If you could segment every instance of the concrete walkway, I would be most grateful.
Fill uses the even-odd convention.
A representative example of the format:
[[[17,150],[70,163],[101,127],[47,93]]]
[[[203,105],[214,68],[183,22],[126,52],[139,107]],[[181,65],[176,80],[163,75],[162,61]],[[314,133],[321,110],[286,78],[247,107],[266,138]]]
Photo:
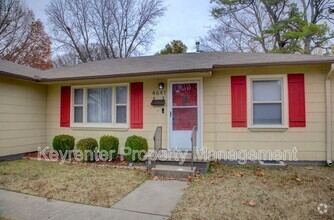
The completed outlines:
[[[0,190],[0,215],[16,219],[33,220],[47,220],[45,219],[57,220],[70,219],[68,220],[101,219],[133,219],[138,220],[153,219],[167,219],[184,193],[187,183],[178,181],[158,181],[148,180],[116,204],[111,208],[107,208],[80,204],[53,200],[47,202],[47,199],[3,190]]]

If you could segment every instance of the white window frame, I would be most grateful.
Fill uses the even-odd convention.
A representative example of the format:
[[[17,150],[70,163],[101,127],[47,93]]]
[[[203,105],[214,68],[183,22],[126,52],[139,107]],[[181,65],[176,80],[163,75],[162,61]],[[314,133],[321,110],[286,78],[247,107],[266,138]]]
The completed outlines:
[[[91,128],[114,129],[128,129],[129,127],[129,120],[130,122],[129,111],[130,106],[129,101],[130,96],[129,93],[129,83],[119,83],[115,84],[110,84],[88,85],[83,85],[71,86],[71,128]],[[91,123],[87,122],[87,94],[88,94],[87,90],[94,88],[112,88],[112,122],[110,123]],[[118,87],[119,86],[126,86],[127,88],[127,101],[126,105],[124,104],[119,104],[127,107],[126,119],[126,123],[116,123],[116,87]],[[83,89],[83,123],[75,123],[74,120],[74,105],[74,91],[76,89]]]
[[[125,86],[127,87],[127,102],[125,104],[123,103],[118,104],[117,101],[117,97],[116,93],[117,89],[115,88],[119,87],[123,87],[126,85],[115,85],[113,88],[113,92],[115,93],[115,97],[113,93],[114,104],[113,102],[114,105],[115,103],[115,107],[113,108],[114,112],[113,118],[115,119],[115,123],[118,124],[116,123],[117,121],[117,107],[124,106],[126,107],[128,113],[129,105],[129,86]],[[127,112],[126,118],[126,122],[128,123],[129,117],[128,118],[128,114]],[[123,124],[122,122],[121,124]]]
[[[271,75],[247,75],[247,113],[248,111],[247,120],[248,129],[252,130],[253,131],[272,131],[270,130],[277,131],[283,131],[287,129],[288,129],[288,90],[287,75],[285,74],[275,74]],[[253,88],[253,81],[261,81],[276,80],[281,80],[281,95],[282,99],[281,102],[276,102],[278,103],[282,103],[282,124],[280,125],[275,124],[271,125],[254,125],[253,122]],[[267,103],[275,103],[271,101]],[[261,102],[257,102],[255,103],[259,103]]]
[[[73,94],[71,98],[72,101],[73,99],[73,106],[71,103],[71,108],[74,108],[72,109],[73,111],[73,124],[74,122],[74,114],[75,110],[74,112],[75,107],[82,107],[82,108],[84,112],[84,88],[83,91],[83,98],[82,102],[83,100],[82,104],[75,104],[74,95],[75,97],[74,92],[74,88],[73,91],[70,93],[74,93]],[[82,124],[80,123],[76,122],[79,124]],[[81,88],[76,88],[79,89]],[[83,119],[84,121],[84,118]]]

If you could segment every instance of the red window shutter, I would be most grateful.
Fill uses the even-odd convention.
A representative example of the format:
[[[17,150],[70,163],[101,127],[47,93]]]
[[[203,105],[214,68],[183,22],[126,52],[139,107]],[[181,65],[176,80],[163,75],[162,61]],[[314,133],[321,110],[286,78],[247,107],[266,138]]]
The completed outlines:
[[[247,127],[247,102],[246,81],[246,76],[231,76],[231,92],[232,120],[232,127]]]
[[[305,93],[304,78],[304,74],[288,74],[288,85],[289,107],[289,126],[292,127],[305,127],[306,125],[305,103]]]
[[[61,98],[60,117],[60,127],[70,127],[70,112],[71,94],[71,87],[69,86],[62,86],[61,89]]]
[[[139,129],[143,128],[143,82],[137,82],[135,83],[131,83],[130,86],[130,118],[131,116],[130,120],[131,128],[134,128]]]

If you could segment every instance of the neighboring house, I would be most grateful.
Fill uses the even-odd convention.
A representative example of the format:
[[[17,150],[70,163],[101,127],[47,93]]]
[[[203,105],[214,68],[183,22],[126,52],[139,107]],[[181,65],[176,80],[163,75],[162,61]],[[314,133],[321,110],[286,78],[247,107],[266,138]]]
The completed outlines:
[[[62,133],[73,135],[77,140],[87,137],[98,138],[103,135],[108,134],[119,137],[121,147],[129,135],[139,135],[149,139],[149,147],[153,147],[153,135],[157,126],[162,126],[163,148],[171,150],[175,149],[190,150],[190,137],[193,126],[198,126],[197,141],[197,148],[220,149],[287,149],[298,148],[298,160],[319,161],[331,161],[334,156],[333,139],[334,98],[333,69],[334,57],[301,55],[264,54],[246,53],[228,53],[212,52],[119,59],[99,61],[44,71],[37,70],[0,60],[0,156],[31,151],[36,151],[37,146],[50,146],[54,136]]]

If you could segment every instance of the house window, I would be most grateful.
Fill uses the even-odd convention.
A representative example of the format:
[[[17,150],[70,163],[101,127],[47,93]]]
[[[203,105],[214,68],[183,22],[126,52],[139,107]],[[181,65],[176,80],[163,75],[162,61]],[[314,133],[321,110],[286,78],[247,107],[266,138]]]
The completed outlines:
[[[112,121],[112,88],[90,88],[88,89],[87,90],[87,122],[90,123],[111,123]]]
[[[251,127],[282,127],[287,126],[286,117],[287,119],[287,105],[286,76],[274,76],[270,77],[254,76],[249,76],[249,84],[250,92],[247,94],[251,94],[249,98],[249,102],[250,114],[248,126]]]
[[[127,87],[125,86],[117,86],[116,89],[116,123],[126,123],[127,121],[126,112],[127,114]]]
[[[72,107],[73,117],[72,127],[121,127],[127,125],[128,117],[128,85],[109,85],[107,86],[94,86],[75,88],[73,90],[73,105]]]
[[[83,121],[83,89],[75,89],[74,92],[74,122],[77,123],[82,123]]]

